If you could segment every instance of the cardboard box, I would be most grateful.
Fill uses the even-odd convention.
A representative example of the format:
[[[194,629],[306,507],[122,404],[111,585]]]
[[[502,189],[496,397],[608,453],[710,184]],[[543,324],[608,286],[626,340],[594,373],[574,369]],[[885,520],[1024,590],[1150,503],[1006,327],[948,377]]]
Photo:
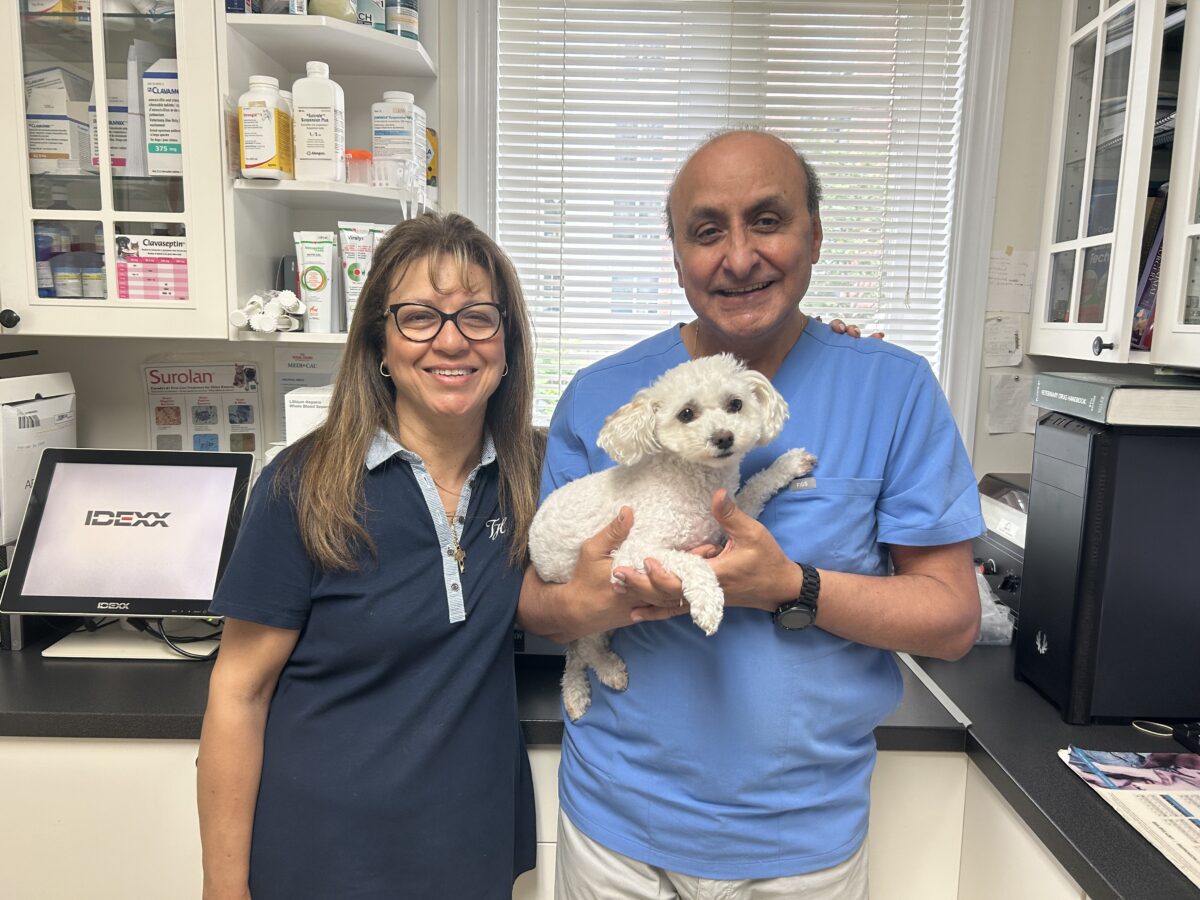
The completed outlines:
[[[70,373],[49,374],[0,379],[0,542],[7,544],[16,541],[43,448],[48,447],[76,447],[76,409],[74,388]]]
[[[32,72],[24,76],[24,86],[27,100],[31,91],[38,89],[47,89],[63,91],[71,101],[82,101],[87,100],[91,86],[90,80],[71,71],[60,67],[52,67]]]
[[[177,65],[177,59],[159,59],[148,67],[142,77],[142,111],[146,135],[146,163],[148,175],[182,175],[182,148],[180,94]]]
[[[301,387],[288,392],[285,396],[285,442],[291,444],[323,423],[326,417],[333,388],[332,384],[318,387]]]
[[[87,101],[70,101],[68,92],[55,88],[34,88],[28,93],[26,118],[30,174],[82,174],[93,169],[90,164]]]
[[[109,151],[113,175],[140,176],[145,174],[144,158],[141,145],[144,132],[140,116],[131,112],[128,102],[128,81],[124,79],[109,79],[107,84]],[[94,168],[99,166],[99,136],[97,106],[94,89],[88,106],[91,164]],[[131,119],[137,119],[137,123],[131,123]]]

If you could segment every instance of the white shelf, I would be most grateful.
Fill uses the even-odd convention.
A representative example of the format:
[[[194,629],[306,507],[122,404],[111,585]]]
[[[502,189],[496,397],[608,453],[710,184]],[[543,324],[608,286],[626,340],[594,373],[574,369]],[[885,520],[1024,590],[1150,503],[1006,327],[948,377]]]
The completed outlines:
[[[434,77],[437,73],[429,55],[419,41],[324,16],[245,14],[232,13],[226,15],[227,26],[292,72],[302,73],[308,60],[318,60],[328,63],[333,74],[352,75]]]
[[[243,196],[252,196],[299,210],[327,210],[333,207],[344,216],[354,213],[382,214],[387,217],[405,219],[416,215],[432,206],[422,203],[409,191],[379,188],[366,185],[331,182],[303,182],[291,180],[240,179],[234,182],[234,191]]]
[[[347,336],[346,332],[332,333],[280,332],[266,333],[245,330],[238,330],[233,333],[237,341],[281,343],[315,344],[338,345],[345,343]]]

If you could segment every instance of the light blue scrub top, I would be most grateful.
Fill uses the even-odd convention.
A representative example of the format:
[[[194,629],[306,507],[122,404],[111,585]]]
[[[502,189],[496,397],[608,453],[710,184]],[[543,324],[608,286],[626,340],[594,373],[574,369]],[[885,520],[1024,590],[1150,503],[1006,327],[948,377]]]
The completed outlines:
[[[874,727],[898,705],[903,685],[892,654],[838,638],[817,628],[784,632],[765,611],[730,608],[717,634],[707,638],[686,616],[619,629],[612,644],[629,668],[629,689],[618,694],[592,680],[592,706],[577,723],[566,722],[559,776],[561,806],[578,829],[612,850],[665,869],[711,879],[769,878],[806,873],[838,864],[853,854],[866,836],[870,779],[875,757]],[[743,481],[790,448],[805,447],[819,459],[813,475],[771,499],[760,518],[790,557],[826,570],[881,575],[890,570],[886,544],[921,546],[950,544],[972,538],[984,530],[973,472],[943,394],[926,360],[891,343],[839,336],[812,319],[772,381],[789,403],[790,416],[778,440],[747,455],[742,467]],[[605,418],[664,371],[689,359],[675,327],[579,372],[554,411],[543,479],[543,493],[613,463],[594,443]]]

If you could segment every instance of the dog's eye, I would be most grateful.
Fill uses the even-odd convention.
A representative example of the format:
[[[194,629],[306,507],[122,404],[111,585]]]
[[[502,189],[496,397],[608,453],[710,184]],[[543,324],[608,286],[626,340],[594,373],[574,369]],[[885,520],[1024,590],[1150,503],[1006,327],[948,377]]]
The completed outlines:
[[[690,407],[683,407],[676,416],[678,420],[683,423],[690,423],[695,417],[695,411]]]
[[[732,398],[728,403],[726,407],[727,412],[736,414],[740,412],[743,405],[741,400],[737,398]]]

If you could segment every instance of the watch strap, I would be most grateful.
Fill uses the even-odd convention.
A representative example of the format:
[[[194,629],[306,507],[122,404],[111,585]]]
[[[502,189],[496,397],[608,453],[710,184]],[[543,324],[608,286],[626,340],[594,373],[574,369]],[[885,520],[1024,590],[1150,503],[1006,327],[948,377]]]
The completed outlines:
[[[797,563],[801,570],[803,578],[800,593],[796,599],[786,602],[777,608],[773,615],[775,623],[788,630],[798,630],[809,627],[815,620],[820,589],[820,576],[818,570],[809,564]]]

